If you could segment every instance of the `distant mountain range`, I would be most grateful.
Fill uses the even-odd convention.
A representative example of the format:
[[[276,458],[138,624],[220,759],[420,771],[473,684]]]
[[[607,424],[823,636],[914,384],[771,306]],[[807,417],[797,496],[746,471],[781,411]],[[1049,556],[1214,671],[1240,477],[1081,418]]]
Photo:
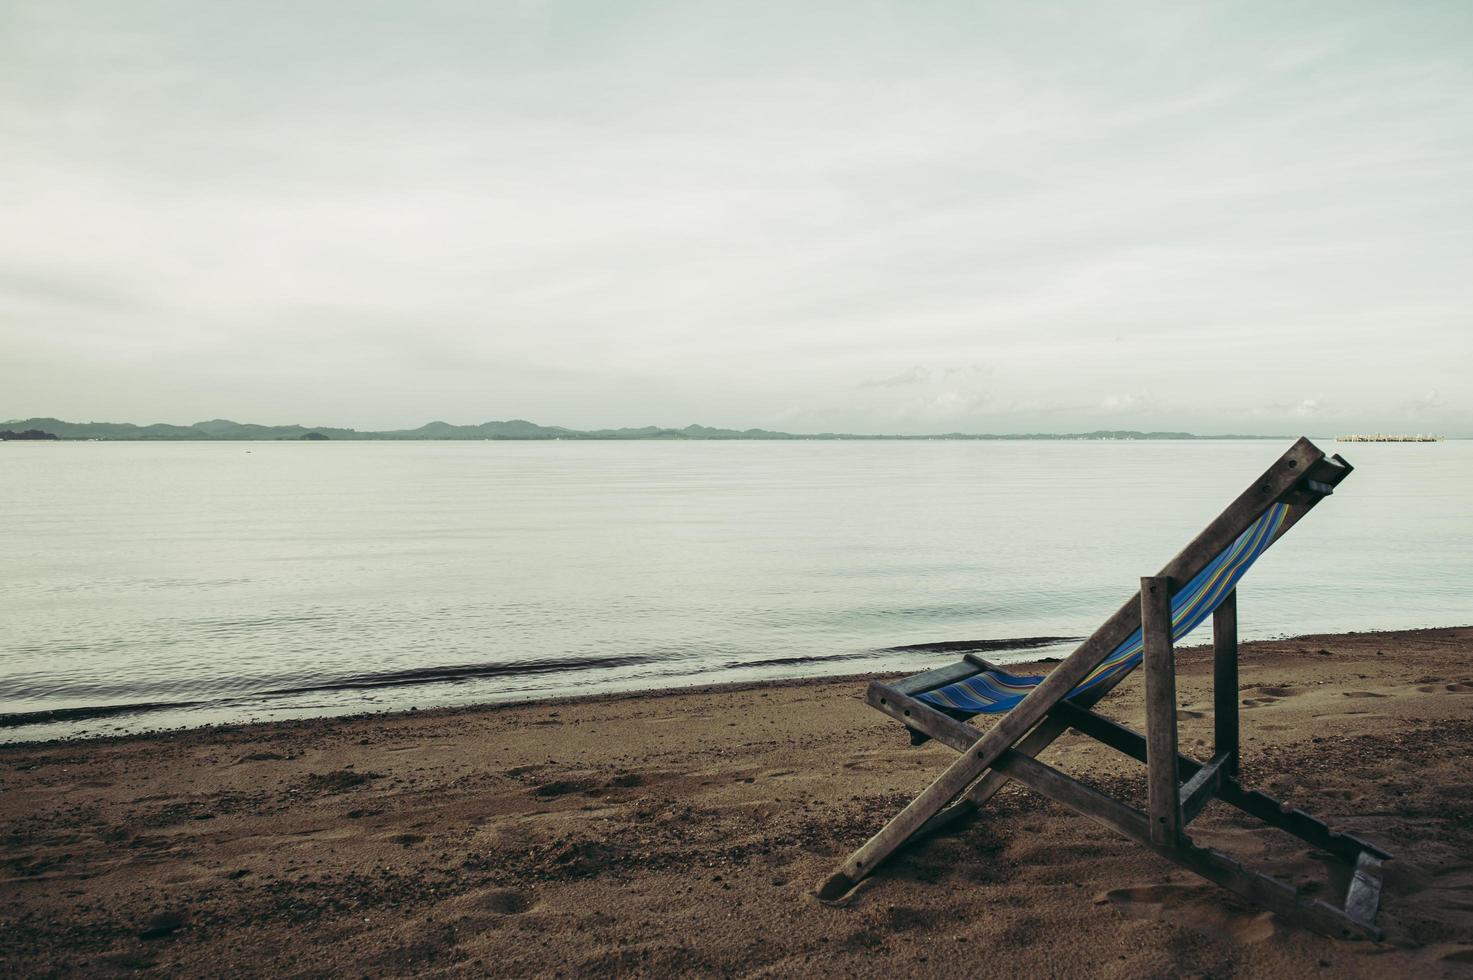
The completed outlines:
[[[916,436],[842,434],[838,433],[794,434],[761,429],[733,430],[692,424],[683,428],[650,427],[580,430],[556,426],[545,426],[519,419],[487,422],[476,425],[453,425],[439,420],[409,430],[367,431],[336,427],[270,426],[216,419],[183,426],[158,423],[149,425],[97,422],[73,423],[47,417],[0,422],[0,429],[19,431],[32,430],[69,440],[140,441],[361,440],[827,440],[883,439],[892,440],[942,439],[947,440],[1151,440],[1277,438],[1273,436],[1230,435],[1200,436],[1184,432],[1146,432],[1127,430],[1102,430],[1078,433],[987,434],[950,433]]]

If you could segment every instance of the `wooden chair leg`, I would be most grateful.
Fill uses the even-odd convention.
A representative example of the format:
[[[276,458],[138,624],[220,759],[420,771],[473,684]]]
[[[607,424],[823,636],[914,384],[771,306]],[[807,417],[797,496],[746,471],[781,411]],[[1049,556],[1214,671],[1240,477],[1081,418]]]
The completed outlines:
[[[1141,580],[1141,610],[1144,656],[1150,835],[1152,843],[1161,847],[1175,847],[1180,841],[1183,827],[1179,775],[1175,677],[1171,617],[1171,580],[1166,577],[1146,577]]]
[[[1238,649],[1236,589],[1233,589],[1222,601],[1213,614],[1214,676],[1214,755],[1228,754],[1228,758],[1224,765],[1224,775],[1236,778],[1240,769],[1239,748]]]

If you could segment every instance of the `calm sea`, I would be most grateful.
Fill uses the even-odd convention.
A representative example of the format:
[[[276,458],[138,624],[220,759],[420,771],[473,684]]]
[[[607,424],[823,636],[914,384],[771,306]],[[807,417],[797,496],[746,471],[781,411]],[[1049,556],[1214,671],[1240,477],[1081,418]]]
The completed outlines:
[[[10,443],[0,446],[0,714],[147,704],[152,710],[110,714],[81,710],[66,721],[0,727],[0,741],[108,733],[155,727],[460,704],[748,679],[922,668],[956,656],[889,647],[952,641],[1085,636],[1285,448],[1288,442],[1040,442],[352,443]],[[1335,445],[1357,468],[1343,486],[1262,560],[1239,590],[1245,637],[1463,624],[1473,621],[1473,443]],[[1066,652],[1071,643],[994,656],[1002,661]]]

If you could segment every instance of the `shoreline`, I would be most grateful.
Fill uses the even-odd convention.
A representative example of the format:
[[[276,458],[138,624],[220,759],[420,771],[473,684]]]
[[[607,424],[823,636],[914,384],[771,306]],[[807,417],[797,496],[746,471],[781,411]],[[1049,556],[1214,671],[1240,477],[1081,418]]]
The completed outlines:
[[[341,678],[337,682],[263,691],[234,697],[165,702],[143,702],[44,709],[0,714],[0,733],[6,729],[223,706],[233,701],[250,701],[305,693],[374,690],[513,675],[569,673],[657,662],[654,658],[612,655],[573,662],[535,661],[524,664],[495,663],[411,669],[392,673]],[[944,641],[912,644],[817,657],[780,658],[743,663],[726,669],[736,672],[768,667],[876,659],[885,654],[996,652],[1011,653],[1081,641],[1082,637],[1033,636],[993,640]],[[695,673],[665,675],[674,683],[662,687],[636,688],[626,692],[614,691],[471,703],[452,707],[475,708],[533,703],[559,698],[597,697],[615,693],[651,694],[659,691],[684,689],[680,679],[713,671],[709,668]],[[20,744],[110,736],[81,735],[22,740],[0,744]],[[838,677],[883,676],[873,672],[771,679],[776,680],[804,680]],[[710,683],[741,685],[763,683],[764,678]],[[1009,664],[1054,662],[1059,658],[1047,657],[1035,662],[1007,660]],[[358,717],[363,711],[319,716],[324,717]],[[410,708],[387,708],[378,714],[396,713]],[[137,732],[181,730],[190,726],[175,727]],[[246,724],[255,722],[242,721],[201,724]],[[447,705],[418,710],[437,710]]]
[[[242,727],[302,724],[318,721],[355,721],[415,714],[460,713],[614,700],[643,699],[683,693],[704,694],[781,686],[853,682],[861,685],[873,679],[904,676],[896,671],[859,671],[850,673],[702,682],[573,694],[558,694],[426,707],[390,707],[375,711],[353,711],[279,719],[228,721],[149,728],[123,733],[62,735],[35,739],[7,740],[0,734],[0,748],[88,743],[113,740],[157,737],[205,730],[236,730]],[[0,713],[0,732],[13,728],[214,706],[222,702],[209,699],[179,702],[136,703]],[[825,658],[831,661],[862,658],[889,652],[901,654],[924,651],[938,653],[937,663],[915,666],[910,673],[951,662],[946,655],[983,651],[1021,651],[1046,644],[1040,641],[1081,642],[1084,637],[1025,637],[1002,641],[980,640],[917,643]],[[1288,643],[1326,637],[1401,636],[1448,630],[1473,629],[1473,624],[1286,636],[1243,642],[1249,644]],[[1016,672],[1045,673],[1063,658],[1047,655],[1041,658],[997,661]],[[1179,653],[1207,650],[1211,641],[1175,647]],[[351,685],[323,686],[325,690],[351,689]],[[265,695],[242,695],[242,700]],[[470,671],[478,668],[449,668]]]
[[[242,724],[0,746],[0,963],[9,975],[106,974],[142,969],[229,976],[314,973],[486,975],[725,973],[797,976],[820,970],[866,976],[976,972],[979,956],[1002,956],[1020,974],[1102,976],[1201,973],[1262,977],[1317,972],[1327,960],[1344,976],[1375,976],[1398,970],[1448,977],[1473,968],[1473,797],[1466,780],[1473,749],[1473,626],[1305,636],[1243,644],[1241,678],[1246,780],[1390,851],[1380,943],[1341,943],[1296,930],[1097,826],[1016,787],[1003,791],[988,818],[905,850],[839,906],[816,902],[812,886],[944,768],[953,755],[940,746],[910,747],[900,728],[861,702],[869,674],[574,696],[527,702]],[[1302,844],[1234,822],[1228,810],[1210,806],[1192,832],[1261,866],[1286,866],[1309,888],[1323,869]],[[1085,739],[1064,737],[1048,759],[1127,798],[1144,790],[1144,768]],[[1183,751],[1200,756],[1210,735],[1210,651],[1194,646],[1178,650]],[[1140,682],[1133,677],[1105,704],[1113,718],[1140,725]]]

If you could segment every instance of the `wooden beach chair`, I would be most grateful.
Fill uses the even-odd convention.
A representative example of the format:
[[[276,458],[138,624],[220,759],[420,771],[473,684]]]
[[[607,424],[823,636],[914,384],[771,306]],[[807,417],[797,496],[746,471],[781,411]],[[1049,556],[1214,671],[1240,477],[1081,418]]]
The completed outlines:
[[[1141,578],[1141,590],[1045,677],[1018,677],[976,656],[891,683],[871,682],[866,701],[906,725],[916,742],[934,738],[962,755],[818,888],[821,899],[839,899],[907,841],[974,813],[1011,779],[1134,840],[1167,859],[1295,923],[1337,938],[1379,938],[1375,918],[1381,893],[1381,863],[1391,855],[1361,839],[1332,831],[1318,819],[1238,783],[1239,746],[1236,583],[1251,563],[1349,475],[1352,466],[1301,438],[1155,576]],[[1215,798],[1328,853],[1348,867],[1349,883],[1341,905],[1303,894],[1285,880],[1247,869],[1224,853],[1192,843],[1187,825]],[[1214,624],[1214,755],[1205,762],[1178,753],[1173,643],[1210,616]],[[1069,728],[1144,762],[1148,771],[1148,809],[1145,813],[1035,759],[1037,755]],[[1146,730],[1143,735],[1090,710],[1141,662],[1145,665]],[[1002,714],[996,725],[981,731],[966,720],[980,714]]]

